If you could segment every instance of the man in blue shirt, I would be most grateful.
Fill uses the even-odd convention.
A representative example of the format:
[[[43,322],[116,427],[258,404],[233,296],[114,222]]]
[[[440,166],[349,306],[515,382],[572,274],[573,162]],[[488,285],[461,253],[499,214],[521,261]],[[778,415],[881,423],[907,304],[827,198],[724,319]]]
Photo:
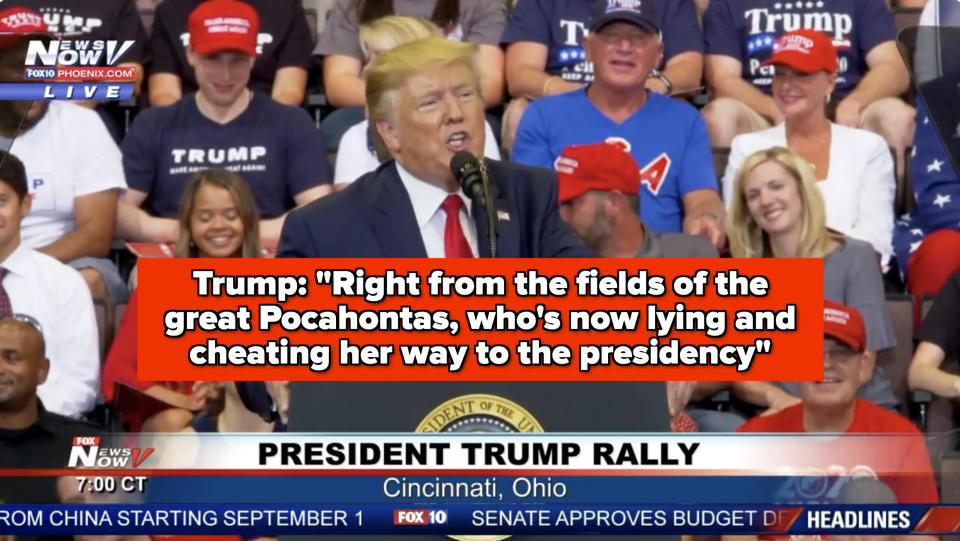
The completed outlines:
[[[612,0],[606,3],[598,3],[590,20],[590,35],[584,39],[584,52],[594,66],[594,81],[587,88],[534,101],[525,112],[519,126],[511,157],[515,162],[550,168],[568,145],[612,142],[621,144],[640,166],[642,182],[640,210],[642,220],[654,231],[706,235],[719,250],[725,243],[723,206],[719,196],[705,123],[696,110],[688,104],[648,91],[645,82],[664,52],[655,3],[627,0]]]
[[[506,47],[506,79],[509,93],[513,98],[504,114],[503,149],[511,148],[519,120],[531,99],[577,90],[594,79],[593,63],[586,59],[582,42],[586,34],[593,5],[607,0],[518,0],[512,11],[501,41]],[[695,91],[701,84],[704,43],[693,0],[650,0],[656,5],[664,43],[664,53],[661,61],[646,82],[646,88],[665,95],[686,94]]]

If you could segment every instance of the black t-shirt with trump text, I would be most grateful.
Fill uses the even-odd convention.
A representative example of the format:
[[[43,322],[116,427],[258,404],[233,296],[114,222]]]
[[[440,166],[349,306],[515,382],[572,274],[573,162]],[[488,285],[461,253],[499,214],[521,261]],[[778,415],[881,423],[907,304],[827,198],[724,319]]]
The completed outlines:
[[[259,92],[270,94],[276,71],[283,67],[295,67],[308,68],[313,47],[313,38],[300,0],[246,0],[256,11],[260,19],[260,28],[257,38],[257,58],[250,77],[249,87]],[[181,78],[184,94],[198,90],[192,67],[187,62],[186,49],[189,44],[187,22],[190,14],[203,0],[165,0],[157,6],[150,38],[149,50],[151,58],[148,73],[169,73],[177,75]]]
[[[129,188],[148,194],[144,206],[147,211],[162,217],[176,218],[180,197],[187,182],[196,173],[207,168],[224,168],[237,173],[246,180],[252,191],[262,218],[275,218],[294,207],[294,196],[306,190],[333,181],[322,138],[309,115],[302,109],[277,103],[262,94],[254,93],[248,108],[236,118],[226,124],[219,124],[204,116],[198,109],[195,94],[190,94],[171,106],[149,108],[138,114],[122,145],[124,171]]]
[[[134,0],[4,0],[0,8],[23,7],[34,9],[42,14],[45,22],[53,34],[64,40],[88,39],[93,40],[132,40],[136,44],[120,59],[120,63],[127,62],[143,63],[147,40],[146,34]]]

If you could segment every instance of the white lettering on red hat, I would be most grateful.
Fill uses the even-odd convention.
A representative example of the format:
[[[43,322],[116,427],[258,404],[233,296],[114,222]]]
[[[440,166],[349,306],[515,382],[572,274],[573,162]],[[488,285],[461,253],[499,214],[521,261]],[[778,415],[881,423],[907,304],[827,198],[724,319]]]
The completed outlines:
[[[642,0],[607,0],[606,12],[618,10],[640,10],[642,5]]]
[[[576,168],[579,167],[579,162],[571,158],[565,157],[561,155],[555,161],[554,165],[556,171],[561,172],[567,174],[573,174]]]
[[[831,308],[824,308],[824,317],[825,321],[829,321],[835,323],[846,326],[849,322],[850,314],[846,312]]]
[[[785,35],[778,39],[774,45],[774,53],[785,51],[796,51],[805,54],[810,54],[814,44],[813,40],[807,37],[800,35]]]
[[[204,20],[205,29],[209,34],[226,33],[232,33],[244,35],[248,34],[250,30],[250,21],[244,18],[228,17],[218,17]]]
[[[18,27],[25,26],[36,27],[45,25],[41,16],[34,13],[24,12],[19,12],[3,17],[2,24],[15,31]]]

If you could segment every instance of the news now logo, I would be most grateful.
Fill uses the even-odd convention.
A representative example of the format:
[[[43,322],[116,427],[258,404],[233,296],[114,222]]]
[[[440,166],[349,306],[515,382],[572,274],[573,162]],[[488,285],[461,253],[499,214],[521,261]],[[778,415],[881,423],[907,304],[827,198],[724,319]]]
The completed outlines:
[[[24,66],[24,80],[88,81],[133,81],[136,70],[131,66],[123,67],[116,66],[120,60],[136,43],[131,40],[31,40],[28,45]]]
[[[434,524],[441,525],[447,523],[447,511],[442,509],[420,509],[418,510],[394,510],[394,525],[427,525]]]
[[[73,444],[69,458],[68,467],[100,468],[121,469],[139,467],[153,452],[155,448],[100,448],[100,438],[92,436],[78,436],[73,438]]]

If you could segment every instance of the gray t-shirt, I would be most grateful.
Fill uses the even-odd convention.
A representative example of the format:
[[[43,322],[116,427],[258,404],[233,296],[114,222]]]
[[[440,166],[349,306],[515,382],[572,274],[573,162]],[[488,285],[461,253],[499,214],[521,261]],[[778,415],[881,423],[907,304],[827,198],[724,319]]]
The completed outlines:
[[[506,6],[502,0],[460,0],[460,12],[457,26],[451,29],[444,29],[448,39],[498,46],[506,23]],[[353,0],[337,0],[336,4],[329,13],[326,23],[313,54],[322,56],[340,54],[363,60],[363,56],[358,37],[358,17],[356,11],[350,9]],[[429,19],[436,5],[436,0],[394,0],[394,14],[418,17]]]
[[[674,233],[661,233],[645,228],[644,240],[635,257],[640,258],[715,258],[719,257],[715,248],[705,237]]]
[[[863,241],[847,238],[844,244],[825,257],[824,262],[824,298],[859,309],[863,317],[866,329],[868,349],[878,352],[896,346],[896,338],[886,309],[884,288],[877,255],[871,245]],[[857,396],[884,407],[894,407],[898,404],[890,384],[881,366],[877,365],[870,381],[860,388]],[[791,394],[800,396],[799,386],[794,382],[772,382]]]

